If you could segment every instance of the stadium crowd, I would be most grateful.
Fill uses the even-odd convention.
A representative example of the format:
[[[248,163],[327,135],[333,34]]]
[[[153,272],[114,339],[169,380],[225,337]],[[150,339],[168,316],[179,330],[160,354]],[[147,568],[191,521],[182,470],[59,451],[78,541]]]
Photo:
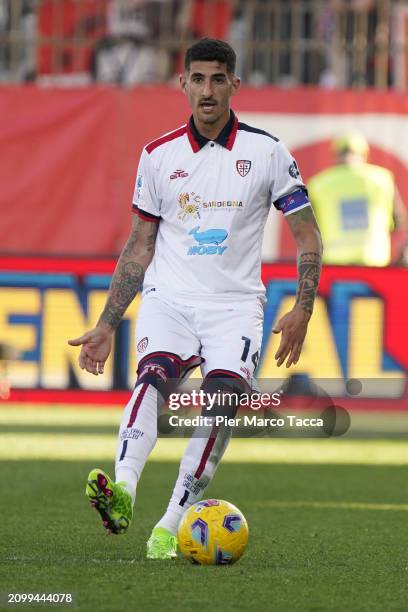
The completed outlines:
[[[323,87],[351,87],[394,86],[396,79],[396,42],[393,27],[404,5],[398,0],[304,0],[290,3],[277,0],[139,0],[0,0],[0,82],[29,82],[34,80],[41,84],[87,85],[93,81],[131,86],[143,83],[170,81],[180,71],[182,48],[205,35],[228,40],[237,49],[237,71],[246,83],[253,85],[275,84],[289,86],[304,84],[317,84]]]

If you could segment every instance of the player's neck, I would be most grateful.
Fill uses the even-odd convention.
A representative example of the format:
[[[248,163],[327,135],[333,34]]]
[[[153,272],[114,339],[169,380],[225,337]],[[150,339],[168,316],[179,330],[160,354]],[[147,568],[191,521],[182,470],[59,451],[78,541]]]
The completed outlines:
[[[198,118],[193,115],[194,123],[196,128],[201,135],[210,140],[215,140],[226,125],[230,118],[230,108],[223,113],[223,115],[215,122],[210,124],[203,122]]]

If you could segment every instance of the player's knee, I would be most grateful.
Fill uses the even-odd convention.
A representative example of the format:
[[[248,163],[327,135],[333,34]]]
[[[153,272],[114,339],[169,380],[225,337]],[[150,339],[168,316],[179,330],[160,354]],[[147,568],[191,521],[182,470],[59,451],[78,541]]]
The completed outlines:
[[[203,407],[203,414],[210,415],[221,415],[233,418],[237,411],[244,394],[248,392],[248,387],[246,381],[242,377],[238,376],[233,372],[213,370],[208,373],[203,382],[202,387],[207,399],[206,406]]]
[[[210,392],[215,390],[235,392],[236,394],[240,395],[246,392],[248,388],[248,384],[244,378],[231,371],[225,370],[222,371],[218,370],[212,370],[206,375],[201,388],[206,392]]]
[[[177,385],[178,380],[180,376],[180,366],[171,355],[163,354],[157,355],[148,355],[139,363],[137,372],[138,376],[136,384],[149,384],[156,388],[165,399],[171,394]]]

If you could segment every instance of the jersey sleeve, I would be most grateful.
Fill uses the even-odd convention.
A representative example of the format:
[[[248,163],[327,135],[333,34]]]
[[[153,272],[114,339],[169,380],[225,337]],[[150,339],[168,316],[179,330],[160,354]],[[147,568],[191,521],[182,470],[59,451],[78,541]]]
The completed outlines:
[[[306,188],[304,184],[296,162],[287,149],[280,141],[276,147],[272,155],[272,168],[271,185],[270,189],[271,193],[271,199],[276,209],[281,211],[285,216],[307,206],[311,205],[308,197]]]
[[[141,156],[138,168],[132,206],[132,210],[145,220],[150,221],[155,221],[159,220],[161,215],[160,210],[160,201],[157,195],[155,180],[155,173],[151,158],[145,148]]]

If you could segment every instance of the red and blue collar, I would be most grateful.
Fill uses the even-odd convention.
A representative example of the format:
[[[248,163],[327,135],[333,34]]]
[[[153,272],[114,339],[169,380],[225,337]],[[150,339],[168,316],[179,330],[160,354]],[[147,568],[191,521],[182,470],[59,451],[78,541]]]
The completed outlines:
[[[230,117],[227,123],[218,135],[213,141],[229,150],[231,150],[234,144],[238,127],[238,120],[233,111],[231,109],[230,113]],[[187,134],[192,148],[195,153],[201,150],[210,140],[201,134],[200,134],[195,125],[193,117],[192,115],[187,125]]]

